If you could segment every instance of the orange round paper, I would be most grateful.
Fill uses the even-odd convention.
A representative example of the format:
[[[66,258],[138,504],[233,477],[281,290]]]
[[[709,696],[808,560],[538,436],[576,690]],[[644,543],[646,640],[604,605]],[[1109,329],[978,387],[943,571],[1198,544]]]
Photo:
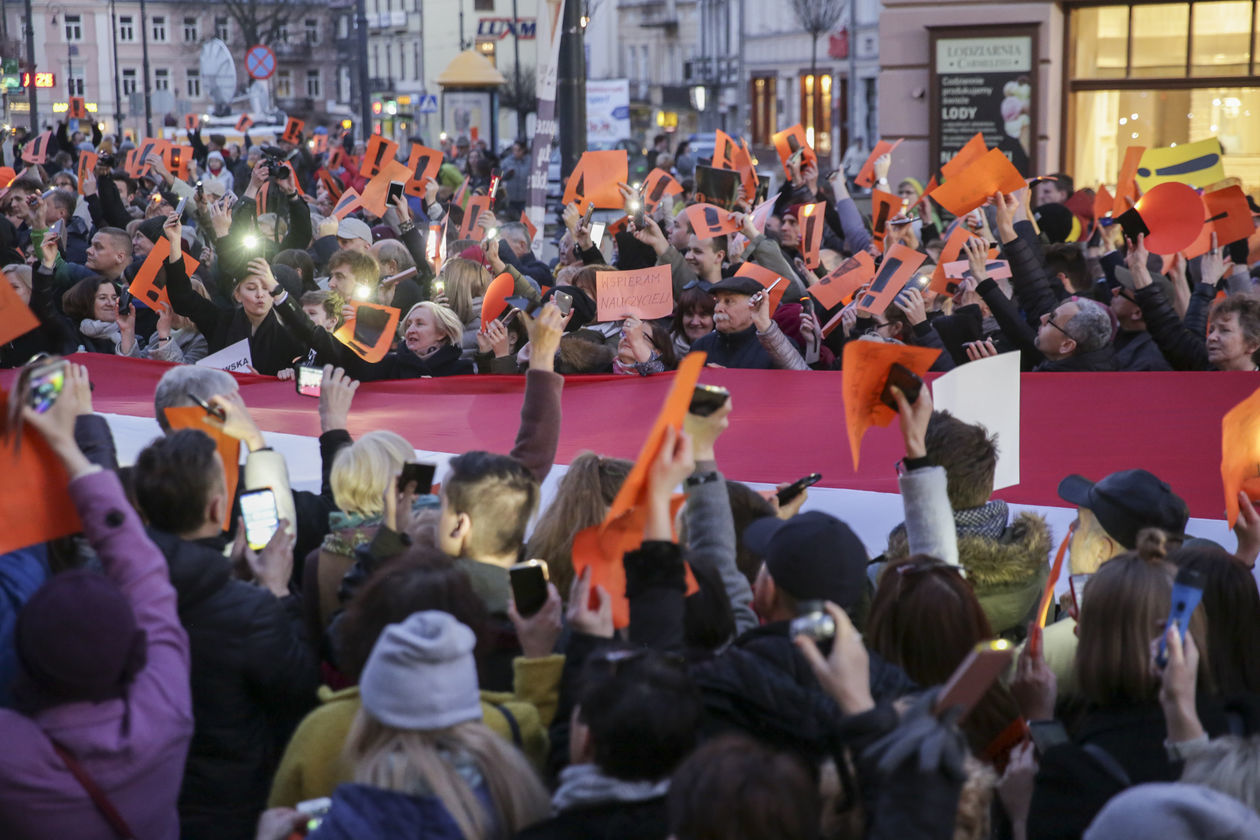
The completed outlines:
[[[1203,226],[1206,213],[1202,199],[1196,190],[1185,184],[1177,182],[1165,182],[1154,187],[1142,196],[1136,204],[1138,211],[1150,232],[1145,239],[1146,249],[1153,254],[1168,255],[1175,254],[1192,244],[1197,238]]]

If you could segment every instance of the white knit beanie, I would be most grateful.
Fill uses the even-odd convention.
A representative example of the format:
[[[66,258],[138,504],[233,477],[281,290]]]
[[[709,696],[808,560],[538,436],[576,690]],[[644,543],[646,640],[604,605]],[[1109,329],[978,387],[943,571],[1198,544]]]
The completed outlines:
[[[359,687],[363,707],[382,724],[400,729],[435,730],[482,718],[476,663],[472,654],[476,641],[474,632],[445,611],[416,612],[401,623],[388,625],[377,640],[361,676]]]

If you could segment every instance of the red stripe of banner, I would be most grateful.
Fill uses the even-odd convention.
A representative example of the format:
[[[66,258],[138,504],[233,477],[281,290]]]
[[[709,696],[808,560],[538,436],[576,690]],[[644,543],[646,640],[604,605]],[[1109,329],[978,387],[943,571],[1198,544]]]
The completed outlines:
[[[1260,380],[1245,373],[1023,374],[1021,415],[1022,483],[996,495],[1019,504],[1065,506],[1055,492],[1060,479],[1073,472],[1095,479],[1121,469],[1144,467],[1164,479],[1189,503],[1193,517],[1220,519],[1225,511],[1219,473],[1222,415],[1254,390]],[[707,369],[701,381],[728,387],[734,400],[733,423],[718,444],[719,461],[726,475],[740,480],[771,483],[791,480],[815,471],[823,474],[822,487],[897,493],[894,464],[903,454],[897,426],[870,429],[863,442],[862,469],[855,474],[847,447],[839,373]],[[359,388],[349,422],[354,435],[381,428],[395,429],[419,449],[454,452],[477,448],[508,452],[519,421],[524,377],[475,376],[440,379],[368,383]],[[663,399],[672,376],[592,376],[566,378],[558,463],[568,463],[582,450],[633,459]],[[152,417],[154,389],[167,364],[85,353],[74,358],[91,369],[97,411]],[[237,376],[246,402],[263,430],[318,436],[317,401],[297,395],[292,384],[261,376]],[[0,378],[10,383],[12,371]]]

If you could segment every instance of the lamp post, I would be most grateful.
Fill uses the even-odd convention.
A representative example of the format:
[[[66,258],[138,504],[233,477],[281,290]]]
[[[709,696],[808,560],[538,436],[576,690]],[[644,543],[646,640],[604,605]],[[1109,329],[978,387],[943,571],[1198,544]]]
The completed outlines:
[[[114,83],[115,120],[115,133],[121,138],[123,116],[121,100],[117,47],[118,43],[117,30],[117,18],[115,6],[115,0],[110,0],[110,9],[112,44],[112,56]]]
[[[36,63],[32,4],[31,0],[25,0],[25,29],[29,84],[27,88],[30,111],[30,122],[32,134],[39,134],[38,103],[38,95],[35,83]]]
[[[143,76],[142,85],[144,101],[146,128],[146,134],[151,137],[153,133],[152,114],[150,90],[150,65],[149,60],[146,4],[145,0],[139,0],[140,22],[142,41],[142,70]]]
[[[356,28],[358,56],[357,68],[359,80],[362,133],[362,138],[365,142],[372,133],[372,118],[370,86],[368,72],[368,41],[366,7],[366,0],[356,0]]]
[[[582,20],[583,10],[581,0],[566,0],[560,24],[562,28],[558,65],[556,109],[559,125],[562,178],[568,176],[576,166],[586,144],[585,65],[584,45]]]

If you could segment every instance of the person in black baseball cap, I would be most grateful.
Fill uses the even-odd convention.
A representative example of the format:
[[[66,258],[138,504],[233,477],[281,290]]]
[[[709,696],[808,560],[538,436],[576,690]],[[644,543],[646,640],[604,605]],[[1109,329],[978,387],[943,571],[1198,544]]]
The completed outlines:
[[[1184,531],[1189,517],[1187,505],[1165,482],[1146,470],[1132,469],[1110,474],[1095,484],[1077,474],[1062,479],[1058,489],[1060,497],[1078,507],[1077,524],[1070,547],[1070,563],[1073,574],[1093,574],[1102,563],[1123,552],[1136,548],[1138,533],[1145,528],[1160,528],[1170,541],[1179,542],[1185,538]]]
[[[826,513],[811,510],[784,521],[775,517],[765,517],[750,524],[744,533],[745,545],[764,560],[755,582],[753,607],[760,617],[767,622],[791,620],[799,614],[799,602],[811,600],[830,601],[850,612],[858,605],[865,591],[868,558],[864,545],[845,523]]]

